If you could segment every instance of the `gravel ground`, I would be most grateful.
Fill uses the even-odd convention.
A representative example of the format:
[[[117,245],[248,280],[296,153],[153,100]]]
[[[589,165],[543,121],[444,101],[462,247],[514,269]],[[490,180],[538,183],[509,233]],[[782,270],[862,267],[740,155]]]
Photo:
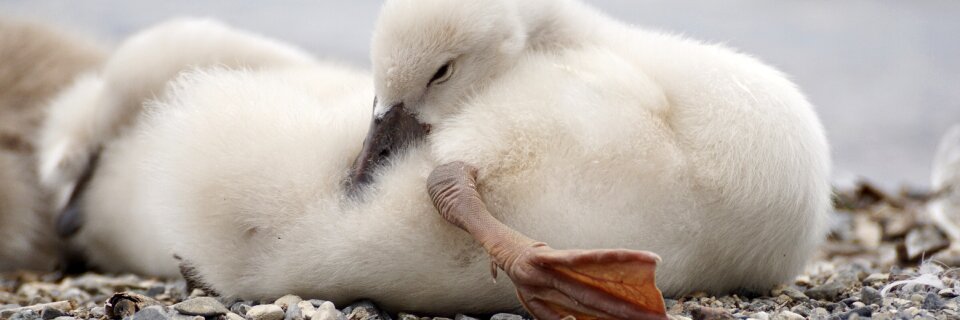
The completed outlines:
[[[939,228],[927,218],[923,206],[929,196],[906,193],[896,196],[887,195],[866,184],[861,184],[854,190],[838,193],[830,237],[802,276],[761,296],[735,295],[716,297],[700,293],[665,301],[671,319],[861,319],[960,319],[960,270],[948,267],[960,263],[960,250],[953,248]],[[408,314],[385,314],[369,301],[360,301],[343,307],[322,300],[307,300],[291,295],[272,301],[229,301],[207,296],[201,289],[188,293],[184,281],[164,281],[137,277],[132,275],[112,276],[89,274],[65,277],[55,274],[15,273],[0,275],[0,319],[86,319],[90,318],[177,319],[320,319],[329,320],[352,319],[441,319]],[[525,319],[522,315],[498,314],[494,315],[457,315],[454,319]]]

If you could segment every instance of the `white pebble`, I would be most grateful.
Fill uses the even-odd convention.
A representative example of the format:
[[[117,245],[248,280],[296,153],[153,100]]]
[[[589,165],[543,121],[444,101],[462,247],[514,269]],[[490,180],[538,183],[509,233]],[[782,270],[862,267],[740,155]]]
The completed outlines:
[[[280,320],[284,319],[284,312],[282,308],[276,305],[270,304],[262,305],[255,306],[250,308],[246,315],[246,319],[257,320]]]

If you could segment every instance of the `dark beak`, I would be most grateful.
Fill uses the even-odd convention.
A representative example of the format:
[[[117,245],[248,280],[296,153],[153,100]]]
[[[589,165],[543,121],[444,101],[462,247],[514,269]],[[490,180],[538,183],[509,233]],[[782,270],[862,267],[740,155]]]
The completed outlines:
[[[354,191],[371,182],[373,173],[392,156],[398,154],[412,144],[426,136],[430,129],[428,125],[420,123],[415,116],[406,110],[402,102],[391,107],[386,113],[379,117],[375,115],[371,122],[368,134],[363,144],[363,148],[354,162],[350,175],[350,186]]]

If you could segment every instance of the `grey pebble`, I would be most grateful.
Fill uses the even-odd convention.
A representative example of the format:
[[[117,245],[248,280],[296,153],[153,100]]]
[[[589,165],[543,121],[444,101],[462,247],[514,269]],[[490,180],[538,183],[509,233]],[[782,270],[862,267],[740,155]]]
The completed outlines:
[[[801,292],[797,289],[793,287],[787,287],[782,290],[782,294],[786,295],[794,300],[802,301],[806,301],[810,298],[802,292]]]
[[[806,290],[805,295],[813,299],[829,301],[837,301],[840,296],[846,288],[844,284],[834,281],[829,281],[822,285],[814,287],[810,289]]]
[[[244,315],[248,312],[251,307],[251,303],[244,301],[240,301],[233,303],[230,307],[230,311],[240,315]]]
[[[524,319],[520,316],[515,314],[499,313],[494,315],[489,319],[492,320],[521,320]]]
[[[104,316],[105,314],[105,308],[101,306],[97,306],[99,307],[95,307],[90,310],[91,317],[96,318],[100,318]]]
[[[247,319],[256,320],[280,320],[284,319],[284,312],[282,308],[276,305],[270,304],[265,304],[252,307],[247,313],[246,316]]]
[[[294,301],[287,301],[288,303],[286,309],[284,320],[304,320],[305,318],[304,314],[303,314],[301,309],[298,305],[299,301],[296,303],[291,303]]]
[[[318,308],[326,301],[317,299],[311,299],[307,301],[310,302],[314,307]]]
[[[26,310],[20,311],[12,315],[9,319],[12,320],[34,320],[41,319],[40,314],[33,310]]]
[[[47,320],[51,320],[58,317],[64,316],[68,315],[62,311],[59,310],[51,307],[45,307],[40,313],[42,319]]]
[[[867,305],[882,305],[883,298],[879,291],[871,287],[866,286],[862,288],[860,296],[860,301]]]
[[[873,312],[872,308],[867,307],[863,307],[861,308],[856,308],[842,315],[841,314],[841,319],[849,319],[853,317],[855,315],[858,317],[871,317]]]
[[[217,299],[209,297],[196,297],[173,305],[173,309],[182,314],[189,315],[195,315],[207,317],[219,316],[230,312]]]
[[[943,308],[945,304],[938,294],[934,293],[928,293],[924,299],[922,303],[922,308],[928,310],[935,310],[933,311],[939,310]]]
[[[150,306],[139,311],[134,314],[133,320],[165,320],[170,319],[169,313],[160,306]]]
[[[346,319],[345,314],[340,311],[336,309],[335,305],[331,302],[325,301],[318,307],[314,317],[310,318],[313,320],[339,320]]]
[[[454,319],[455,320],[477,320],[479,319],[475,318],[465,315],[461,314],[457,314]]]
[[[74,317],[70,316],[63,316],[55,318],[52,320],[78,320]]]
[[[389,316],[381,312],[374,303],[368,300],[362,300],[352,304],[345,308],[343,312],[347,315],[346,318],[350,320],[387,320],[391,319]]]
[[[398,316],[398,320],[418,320],[421,318],[415,315],[404,313],[399,313]]]
[[[165,293],[165,286],[161,285],[156,285],[151,287],[146,291],[145,295],[152,297],[156,297],[158,295]]]

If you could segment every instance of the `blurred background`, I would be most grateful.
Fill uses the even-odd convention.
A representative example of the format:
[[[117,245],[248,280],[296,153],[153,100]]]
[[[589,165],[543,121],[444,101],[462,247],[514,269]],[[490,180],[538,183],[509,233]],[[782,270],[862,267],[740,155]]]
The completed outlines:
[[[954,123],[960,122],[960,1],[919,1],[873,0],[837,1],[702,0],[690,1],[586,0],[606,13],[633,24],[680,34],[714,43],[722,43],[758,57],[788,73],[807,94],[818,110],[830,138],[835,164],[835,181],[842,186],[863,177],[891,190],[904,184],[920,188],[928,187],[931,162],[939,137]],[[202,16],[218,18],[238,27],[296,44],[318,55],[362,66],[368,66],[369,39],[381,1],[286,0],[269,2],[248,0],[174,0],[152,1],[92,0],[0,0],[0,15],[40,20],[66,27],[109,43],[115,43],[139,29],[175,16]]]

